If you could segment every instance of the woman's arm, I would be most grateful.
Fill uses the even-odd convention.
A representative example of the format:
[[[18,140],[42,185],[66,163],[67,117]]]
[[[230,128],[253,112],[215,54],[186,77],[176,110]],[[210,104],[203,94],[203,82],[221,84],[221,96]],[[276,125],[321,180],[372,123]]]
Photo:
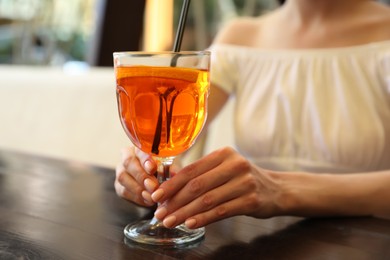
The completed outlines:
[[[359,216],[363,215],[390,218],[390,170],[384,171],[349,174],[319,174],[297,173],[286,174],[280,173],[272,173],[278,175],[281,182],[281,189],[285,191],[286,202],[285,207],[287,212],[293,215],[306,216],[328,216],[332,215],[355,216]]]
[[[208,115],[206,124],[206,128],[220,112],[228,100],[230,95],[221,88],[216,85],[212,85],[210,88],[210,93],[208,99]]]
[[[263,169],[252,164],[237,152],[230,148],[222,148],[183,168],[176,176],[165,182],[151,195],[153,201],[162,203],[155,214],[158,219],[163,220],[164,226],[171,227],[184,222],[190,228],[197,228],[225,218],[237,215],[247,215],[259,218],[265,218],[282,215],[311,216],[373,216],[390,218],[390,171],[349,174],[323,174],[288,172],[277,172]]]

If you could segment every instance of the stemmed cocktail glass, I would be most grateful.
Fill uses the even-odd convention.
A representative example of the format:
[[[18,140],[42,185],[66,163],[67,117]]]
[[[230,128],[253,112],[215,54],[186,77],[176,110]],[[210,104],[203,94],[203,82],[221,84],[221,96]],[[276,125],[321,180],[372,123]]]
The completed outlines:
[[[192,146],[204,125],[207,115],[207,100],[209,92],[209,81],[210,53],[206,51],[189,51],[185,52],[114,52],[114,64],[116,79],[116,89],[119,115],[123,128],[133,144],[144,152],[152,155],[158,164],[157,179],[161,183],[170,178],[170,173],[169,169],[175,157],[187,150]],[[166,228],[155,217],[152,220],[146,220],[127,225],[124,231],[126,237],[133,241],[146,244],[163,245],[184,245],[198,240],[204,236],[205,228],[193,229],[188,229],[183,224],[171,229]]]

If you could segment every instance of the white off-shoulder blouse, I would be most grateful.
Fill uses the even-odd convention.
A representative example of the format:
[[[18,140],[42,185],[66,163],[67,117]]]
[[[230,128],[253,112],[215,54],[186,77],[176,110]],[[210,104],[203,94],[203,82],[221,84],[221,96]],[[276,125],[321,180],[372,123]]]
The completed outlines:
[[[386,41],[356,46],[325,49],[268,50],[242,46],[214,44],[210,48],[212,55],[211,82],[235,96],[234,132],[237,149],[245,156],[260,166],[271,169],[319,172],[358,172],[390,169],[390,41]]]

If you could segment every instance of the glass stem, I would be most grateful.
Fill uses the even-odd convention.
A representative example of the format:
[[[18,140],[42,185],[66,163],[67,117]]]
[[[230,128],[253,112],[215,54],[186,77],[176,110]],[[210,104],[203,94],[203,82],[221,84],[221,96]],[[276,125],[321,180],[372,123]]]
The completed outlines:
[[[170,172],[170,168],[173,162],[174,158],[175,157],[167,157],[163,158],[159,157],[155,157],[155,161],[156,160],[158,165],[157,170],[157,179],[159,183],[160,185],[171,177]]]
[[[171,177],[170,172],[170,168],[173,162],[174,158],[175,157],[163,157],[165,158],[159,157],[154,157],[154,158],[157,163],[157,176],[156,176],[159,183],[160,185]],[[157,228],[163,224],[154,216],[150,222],[150,224]],[[158,203],[158,207],[159,207],[161,203]]]

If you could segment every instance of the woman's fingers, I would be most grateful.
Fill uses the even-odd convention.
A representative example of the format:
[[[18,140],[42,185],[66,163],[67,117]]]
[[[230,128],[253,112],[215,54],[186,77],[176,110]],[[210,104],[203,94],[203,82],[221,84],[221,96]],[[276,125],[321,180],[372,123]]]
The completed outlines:
[[[115,188],[118,195],[126,199],[134,202],[140,205],[147,206],[153,205],[154,203],[151,198],[151,193],[158,187],[158,183],[156,179],[153,175],[157,167],[156,164],[150,156],[142,152],[138,148],[130,147],[122,150],[122,162],[117,166],[116,171]]]
[[[228,147],[208,156],[194,164],[189,168],[185,168],[174,178],[166,182],[166,186],[161,185],[161,188],[151,195],[154,200],[160,189],[165,193],[161,197],[160,201],[165,201],[154,214],[158,219],[163,220],[164,225],[168,227],[172,227],[188,220],[188,226],[195,226],[207,224],[220,219],[239,214],[248,214],[252,212],[257,211],[260,206],[259,195],[260,192],[258,180],[253,172],[255,171],[250,163],[240,155]],[[194,224],[194,220],[199,224]]]
[[[243,205],[245,205],[245,197],[241,197],[243,198],[238,198],[219,205],[218,206],[207,211],[190,217],[185,219],[184,222],[187,227],[191,229],[202,227],[214,222],[230,217],[239,215],[243,215]]]
[[[157,168],[156,164],[150,156],[144,153],[136,148],[134,148],[124,152],[124,160],[123,164],[126,170],[135,180],[140,186],[144,187],[150,193],[154,191],[158,187],[158,183],[156,178],[151,173]],[[146,172],[145,168],[145,164],[148,169]]]
[[[140,163],[143,167],[147,174],[152,175],[153,175],[156,173],[157,169],[157,165],[156,163],[150,155],[143,152],[139,149],[137,148],[136,147],[134,151],[136,156],[139,159]]]
[[[229,155],[231,148],[225,148],[216,151],[185,167],[171,179],[161,184],[158,190],[155,191],[152,195],[153,200],[156,202],[162,202],[172,197],[177,195],[180,190],[185,186],[187,186],[191,192],[190,196],[194,197],[202,193],[203,189],[207,189],[214,185],[213,181],[221,182],[219,181],[225,177],[211,174],[212,179],[198,178],[197,177],[219,166],[223,161]]]
[[[174,199],[176,199],[176,196],[166,203],[156,211],[156,218],[165,213],[172,212],[164,218],[163,222],[165,226],[172,227],[181,223],[186,222],[189,228],[198,227],[228,217],[240,214],[247,214],[258,209],[260,205],[257,194],[257,187],[256,182],[252,175],[247,173],[237,178],[233,178],[224,184],[212,189],[173,212],[171,208],[176,208]]]
[[[221,165],[217,168],[211,170],[205,173],[193,178],[184,178],[181,176],[186,175],[185,171],[179,173],[172,181],[176,178],[181,178],[185,179],[182,188],[178,191],[171,197],[167,194],[168,199],[165,207],[166,211],[161,211],[167,214],[187,205],[191,202],[197,201],[205,194],[209,196],[204,199],[205,204],[208,204],[208,200],[209,201],[216,196],[209,192],[217,189],[222,186],[222,193],[216,195],[219,199],[216,201],[220,203],[224,200],[231,198],[230,197],[233,193],[228,194],[224,198],[225,190],[226,184],[235,176],[226,165]],[[156,218],[161,219],[165,217],[163,214],[156,210]],[[179,187],[177,183],[170,182],[170,186]],[[209,207],[211,205],[199,205],[203,210],[205,206]],[[152,198],[155,198],[155,194],[158,193],[158,189],[156,192],[152,194]],[[170,192],[171,190],[167,191]]]
[[[116,168],[116,176],[114,185],[117,195],[127,200],[134,202],[139,205],[146,206],[150,206],[154,204],[151,199],[148,200],[144,198],[143,194],[144,188],[137,183],[128,173],[124,168],[123,164],[119,164]]]

